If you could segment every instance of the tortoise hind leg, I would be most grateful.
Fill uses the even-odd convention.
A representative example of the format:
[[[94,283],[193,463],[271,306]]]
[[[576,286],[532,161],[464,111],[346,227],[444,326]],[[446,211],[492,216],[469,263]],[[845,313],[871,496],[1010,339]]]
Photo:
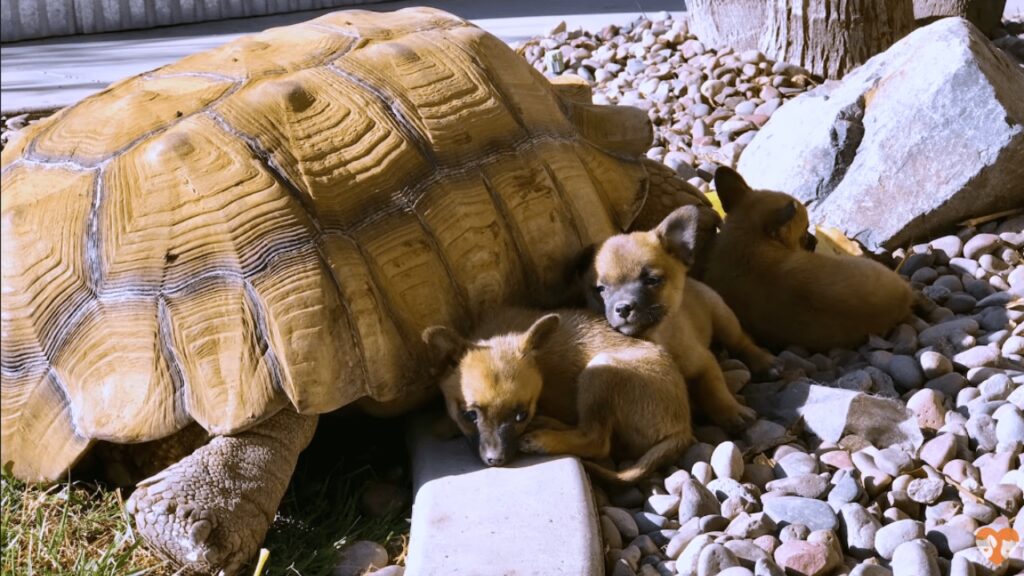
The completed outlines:
[[[292,410],[284,409],[251,430],[232,436],[216,437],[175,464],[139,483],[127,504],[128,512],[134,516],[137,528],[151,548],[173,561],[184,566],[188,572],[231,574],[239,572],[258,550],[272,521],[295,467],[299,453],[307,446],[315,430],[317,417],[300,415]]]

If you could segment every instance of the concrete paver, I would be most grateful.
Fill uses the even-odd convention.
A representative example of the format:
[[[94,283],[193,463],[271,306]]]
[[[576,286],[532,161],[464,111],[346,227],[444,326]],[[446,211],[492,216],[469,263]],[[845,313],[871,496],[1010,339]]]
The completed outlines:
[[[602,541],[597,524],[597,514],[588,479],[579,461],[568,457],[549,458],[521,457],[509,467],[486,468],[462,437],[444,441],[431,436],[427,417],[413,425],[410,433],[415,495],[405,576],[473,575],[482,576],[514,574],[518,576],[596,576],[603,573]]]
[[[107,34],[84,35],[0,45],[0,110],[7,112],[69,105],[119,79],[153,69],[194,53],[214,47],[243,35],[314,18],[332,10],[319,10]],[[517,0],[513,2],[486,2],[475,0],[404,0],[360,6],[369,10],[388,11],[416,5],[430,5],[448,11],[470,20],[509,43],[514,43],[546,32],[563,20],[571,27],[598,29],[607,25],[628,23],[645,12],[650,13],[667,10],[679,15],[685,6],[683,0]]]

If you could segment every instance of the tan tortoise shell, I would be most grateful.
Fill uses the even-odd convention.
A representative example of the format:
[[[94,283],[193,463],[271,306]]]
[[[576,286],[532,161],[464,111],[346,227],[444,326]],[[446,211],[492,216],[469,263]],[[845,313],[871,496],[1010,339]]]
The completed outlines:
[[[22,479],[57,479],[96,439],[128,444],[166,437],[195,420],[213,435],[242,431],[287,405],[306,413],[324,413],[366,396],[385,403],[430,386],[420,331],[433,323],[466,328],[490,308],[558,289],[565,265],[582,247],[639,222],[652,224],[678,204],[706,202],[697,191],[642,157],[651,140],[651,126],[642,110],[593,106],[586,87],[553,85],[498,39],[451,15],[423,8],[390,13],[347,11],[249,36],[142,75],[128,78],[32,127],[2,154],[2,458]]]

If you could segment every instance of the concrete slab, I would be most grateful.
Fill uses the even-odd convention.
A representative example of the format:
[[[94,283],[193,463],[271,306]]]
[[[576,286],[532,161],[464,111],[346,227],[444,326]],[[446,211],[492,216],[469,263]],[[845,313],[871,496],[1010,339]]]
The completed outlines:
[[[568,457],[551,458],[523,457],[509,467],[485,468],[463,438],[446,441],[436,439],[429,432],[429,419],[423,418],[414,424],[410,431],[415,495],[408,555],[406,559],[406,576],[470,575],[475,576],[599,576],[604,573],[602,542],[597,522],[597,514],[588,479],[579,461]]]
[[[3,44],[0,48],[0,110],[6,112],[66,106],[102,89],[116,80],[153,69],[194,53],[214,47],[243,35],[314,18],[332,10],[316,10],[268,16],[226,20],[127,32],[75,36],[37,41]],[[387,11],[418,5],[433,6],[467,18],[511,44],[545,33],[563,20],[571,27],[599,29],[610,24],[626,24],[646,12],[671,11],[678,15],[685,5],[682,0],[520,0],[514,2],[481,2],[477,0],[405,0],[367,5],[364,9]]]

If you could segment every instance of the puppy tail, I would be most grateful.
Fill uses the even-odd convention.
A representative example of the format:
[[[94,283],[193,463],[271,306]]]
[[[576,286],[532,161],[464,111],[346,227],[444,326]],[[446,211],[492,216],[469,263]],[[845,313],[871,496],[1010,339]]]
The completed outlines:
[[[586,461],[582,462],[586,470],[596,478],[608,484],[615,485],[629,485],[637,482],[672,460],[679,457],[692,442],[694,437],[688,432],[678,432],[653,445],[632,467],[619,471],[614,471],[593,462]]]

